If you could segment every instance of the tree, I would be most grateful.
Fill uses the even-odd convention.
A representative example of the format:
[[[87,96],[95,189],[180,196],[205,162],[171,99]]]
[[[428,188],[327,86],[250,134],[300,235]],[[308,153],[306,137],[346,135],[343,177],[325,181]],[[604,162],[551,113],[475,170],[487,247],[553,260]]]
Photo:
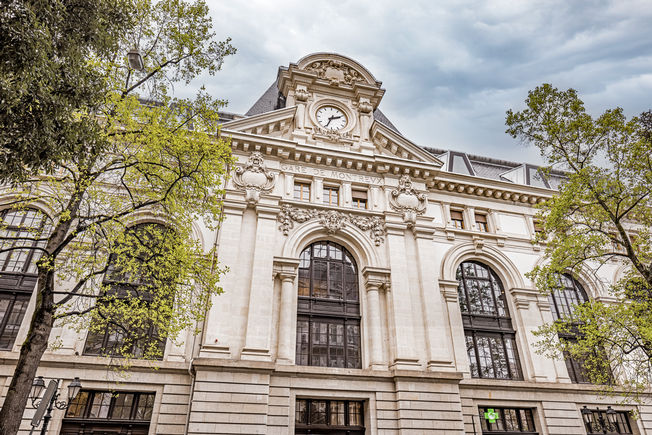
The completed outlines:
[[[19,180],[40,169],[51,171],[56,163],[69,156],[67,144],[75,136],[87,136],[92,133],[93,124],[74,116],[78,110],[93,111],[102,103],[108,89],[102,72],[88,61],[91,56],[110,57],[117,53],[120,36],[133,27],[135,17],[131,10],[132,2],[127,0],[26,1],[21,0],[4,1],[0,15],[0,124],[2,128],[0,135],[0,181],[14,181]]]
[[[130,1],[129,22],[135,24],[116,38],[116,53],[102,53],[89,49],[83,59],[107,86],[100,105],[80,105],[71,116],[86,127],[57,141],[63,157],[50,171],[30,176],[4,193],[3,208],[18,214],[35,208],[46,212],[49,224],[9,231],[5,221],[0,242],[0,257],[28,251],[34,253],[37,280],[35,308],[0,415],[0,433],[16,434],[40,359],[47,348],[54,322],[70,323],[97,332],[107,328],[123,328],[125,344],[102,350],[102,354],[155,359],[162,354],[157,341],[177,338],[180,332],[194,326],[204,315],[213,295],[221,292],[218,282],[223,271],[217,264],[214,250],[201,246],[191,233],[195,222],[214,229],[221,219],[223,184],[232,160],[229,141],[220,138],[217,111],[225,102],[211,99],[202,89],[194,99],[173,98],[170,91],[176,82],[187,83],[205,70],[212,74],[221,68],[224,57],[236,52],[228,40],[217,43],[204,1],[185,2],[180,0]],[[127,66],[125,56],[132,47],[141,47],[145,68],[139,72]],[[147,329],[155,332],[152,342],[143,341],[144,335],[125,333]]]
[[[526,102],[526,109],[519,112],[507,111],[507,134],[538,147],[550,170],[555,169],[562,171],[563,179],[558,191],[548,200],[541,204],[538,212],[545,231],[538,238],[545,246],[545,263],[538,266],[529,274],[540,291],[549,294],[561,288],[560,275],[567,272],[577,277],[590,273],[608,292],[607,298],[594,299],[574,307],[574,312],[539,330],[541,351],[551,356],[563,353],[582,362],[588,378],[604,392],[623,394],[635,399],[652,385],[652,257],[650,233],[652,226],[652,111],[630,119],[625,117],[621,108],[607,110],[595,119],[588,114],[574,89],[560,91],[547,83],[529,92]],[[618,282],[610,282],[600,278],[599,271],[607,269],[612,277],[616,271],[620,271]],[[571,335],[574,339],[558,339]]]

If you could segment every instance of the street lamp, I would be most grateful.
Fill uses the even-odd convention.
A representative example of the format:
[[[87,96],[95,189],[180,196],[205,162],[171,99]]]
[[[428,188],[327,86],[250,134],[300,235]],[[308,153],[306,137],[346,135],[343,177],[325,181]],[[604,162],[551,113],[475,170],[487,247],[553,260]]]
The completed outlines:
[[[36,410],[31,423],[32,427],[30,434],[39,426],[42,419],[43,425],[40,435],[45,435],[47,431],[47,427],[51,418],[51,413],[54,408],[63,410],[67,410],[71,403],[79,393],[82,387],[80,380],[77,376],[68,384],[68,400],[58,400],[60,395],[59,388],[59,384],[62,380],[50,380],[46,389],[45,382],[42,376],[38,376],[33,382],[30,396],[32,405]],[[45,388],[45,393],[42,392]]]
[[[134,48],[130,50],[127,54],[128,63],[130,68],[140,71],[144,71],[144,63],[142,53],[140,49]]]
[[[595,410],[589,409],[585,404],[581,410],[583,420],[589,431],[594,433],[599,432],[606,434],[617,430],[617,412],[610,406],[607,407],[606,411],[600,409],[596,407]],[[606,419],[604,418],[604,414],[606,414]]]

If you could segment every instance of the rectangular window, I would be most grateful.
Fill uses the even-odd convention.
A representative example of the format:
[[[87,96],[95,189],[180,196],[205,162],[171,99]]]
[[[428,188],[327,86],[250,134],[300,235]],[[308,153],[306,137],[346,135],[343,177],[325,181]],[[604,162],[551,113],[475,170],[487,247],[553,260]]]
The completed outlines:
[[[353,190],[352,193],[352,207],[354,208],[363,209],[367,209],[367,193],[366,191],[358,190]]]
[[[155,393],[94,391],[82,390],[70,404],[62,424],[61,435],[73,435],[93,433],[127,433],[135,435],[146,435],[149,431],[149,424],[151,419],[155,396]]]
[[[294,199],[302,201],[310,201],[310,183],[296,182],[294,184]]]
[[[463,212],[458,210],[451,210],[450,212],[451,222],[452,226],[458,229],[464,229],[464,223]]]
[[[18,333],[22,321],[26,311],[29,300],[31,295],[20,293],[2,291],[0,294],[0,350],[10,350],[13,345]]]
[[[490,230],[488,229],[487,216],[484,214],[475,213],[475,217],[476,227],[478,231],[484,232],[488,232]]]
[[[616,411],[614,415],[611,416],[607,414],[606,410],[588,409],[591,413],[586,417],[583,416],[585,423],[585,427],[588,435],[611,434],[633,434],[628,412],[624,411]]]
[[[496,434],[494,435],[504,434],[517,435],[522,434],[535,435],[539,433],[536,432],[532,409],[495,407],[478,407],[482,430],[482,434]]]
[[[316,433],[325,434],[342,434],[361,435],[365,433],[363,411],[363,402],[359,401],[337,400],[303,399],[297,399],[296,403],[295,418],[295,434],[312,434]]]
[[[329,205],[335,206],[339,205],[339,188],[337,187],[324,186],[323,191],[323,203]]]

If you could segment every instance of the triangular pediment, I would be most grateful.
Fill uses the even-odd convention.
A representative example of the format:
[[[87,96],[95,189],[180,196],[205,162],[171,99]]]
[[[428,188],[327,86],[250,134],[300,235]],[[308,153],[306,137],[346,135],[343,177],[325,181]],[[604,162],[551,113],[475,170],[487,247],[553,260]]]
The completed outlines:
[[[222,130],[260,135],[265,135],[275,137],[285,136],[293,127],[294,119],[297,107],[295,106],[285,108],[268,112],[228,122],[221,125]]]
[[[440,168],[444,163],[432,154],[407,139],[382,123],[375,120],[372,125],[370,131],[370,136],[378,154],[423,163],[430,163]]]

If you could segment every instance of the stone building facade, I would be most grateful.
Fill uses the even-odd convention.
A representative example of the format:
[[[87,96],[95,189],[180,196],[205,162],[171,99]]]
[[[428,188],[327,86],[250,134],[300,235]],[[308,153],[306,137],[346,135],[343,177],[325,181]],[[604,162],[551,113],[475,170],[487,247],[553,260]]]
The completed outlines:
[[[86,334],[60,328],[53,333],[60,345],[44,357],[38,374],[67,381],[79,375],[86,397],[73,412],[55,411],[49,433],[251,434],[576,434],[601,433],[583,423],[582,409],[586,405],[597,423],[611,405],[612,433],[652,434],[652,406],[621,405],[616,398],[601,398],[583,378],[580,361],[550,359],[535,352],[536,328],[573,308],[571,303],[588,298],[608,300],[604,282],[596,282],[589,274],[563,277],[566,288],[550,298],[539,294],[524,274],[543,260],[541,246],[531,243],[538,228],[533,205],[551,195],[560,181],[554,174],[544,178],[537,167],[419,146],[404,137],[378,108],[385,90],[369,71],[354,60],[336,54],[316,53],[280,69],[274,83],[244,116],[230,116],[220,132],[229,137],[238,160],[224,200],[225,220],[215,234],[197,227],[196,236],[206,246],[217,245],[221,263],[231,268],[222,281],[225,293],[216,297],[198,336],[189,335],[181,347],[169,342],[158,370],[151,370],[147,362],[136,362],[127,379],[113,379],[105,358],[85,354]],[[2,333],[13,322],[13,335],[0,354],[0,385],[7,387],[32,303],[27,289],[22,310],[11,319],[5,314]],[[17,305],[15,284],[2,280],[3,299]],[[604,279],[616,280],[623,271],[615,263],[602,271]],[[26,411],[24,425],[27,434],[32,410]]]

